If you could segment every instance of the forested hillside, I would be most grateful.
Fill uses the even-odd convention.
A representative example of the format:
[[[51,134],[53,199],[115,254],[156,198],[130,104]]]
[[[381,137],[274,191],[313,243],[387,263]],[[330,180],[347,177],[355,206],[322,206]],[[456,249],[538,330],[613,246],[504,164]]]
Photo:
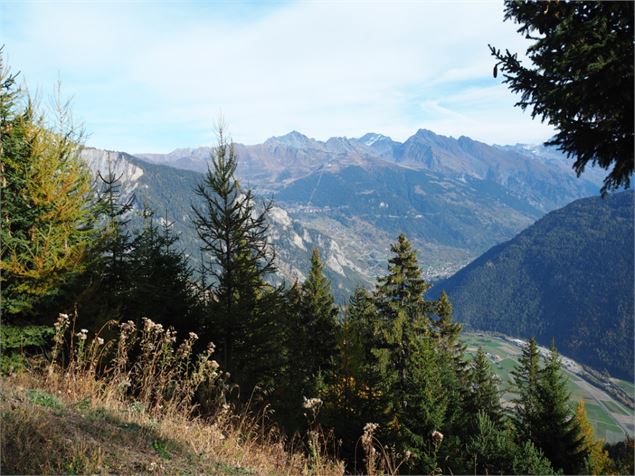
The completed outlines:
[[[559,210],[550,213],[510,241],[494,247],[450,278],[436,285],[434,292],[446,291],[452,301],[457,319],[471,328],[495,331],[524,338],[534,335],[542,345],[549,345],[553,337],[563,352],[581,362],[629,379],[633,379],[633,191],[610,194],[606,198],[595,197],[579,200]]]

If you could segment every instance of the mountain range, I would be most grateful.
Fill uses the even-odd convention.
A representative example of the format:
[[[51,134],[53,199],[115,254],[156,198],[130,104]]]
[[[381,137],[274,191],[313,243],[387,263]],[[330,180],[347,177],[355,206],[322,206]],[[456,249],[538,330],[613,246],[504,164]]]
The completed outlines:
[[[362,282],[370,283],[383,270],[390,244],[400,232],[405,232],[415,244],[429,279],[448,276],[496,243],[507,240],[545,214],[578,198],[598,194],[603,175],[592,169],[581,178],[577,178],[560,152],[543,147],[511,146],[492,146],[464,137],[456,139],[435,134],[421,129],[402,143],[380,134],[369,133],[357,139],[337,137],[320,142],[295,131],[283,136],[271,138],[259,145],[235,145],[239,160],[238,175],[242,182],[264,195],[273,196],[277,204],[305,228],[332,238],[343,252],[361,270]],[[178,149],[168,154],[135,154],[139,159],[175,168],[204,172],[212,149],[203,147],[194,149]],[[349,288],[355,284],[335,266],[331,270],[349,283],[344,286]]]

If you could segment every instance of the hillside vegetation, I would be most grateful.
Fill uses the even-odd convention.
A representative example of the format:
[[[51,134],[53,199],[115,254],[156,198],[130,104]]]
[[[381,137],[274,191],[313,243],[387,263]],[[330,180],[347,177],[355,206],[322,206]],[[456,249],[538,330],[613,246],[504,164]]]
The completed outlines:
[[[494,247],[450,278],[438,284],[432,293],[446,291],[453,304],[456,318],[470,328],[494,331],[524,338],[535,336],[542,345],[548,346],[554,338],[562,352],[583,363],[633,381],[633,285],[634,281],[633,234],[633,191],[627,191],[606,196],[582,199],[549,214],[508,242]]]
[[[194,405],[195,394],[221,395],[222,375],[210,350],[196,358],[194,366],[189,364],[196,336],[192,334],[177,347],[174,333],[147,319],[138,333],[131,321],[120,325],[115,339],[106,342],[101,336],[90,336],[83,329],[75,334],[68,316],[61,314],[56,322],[52,362],[32,361],[31,371],[3,377],[0,395],[0,411],[2,427],[1,466],[3,474],[212,474],[235,475],[268,474],[343,474],[343,466],[323,455],[324,447],[307,459],[300,440],[296,449],[263,418],[258,419],[245,412],[239,413],[219,399],[207,399],[205,409]],[[65,364],[61,354],[62,349],[70,349],[70,360]]]

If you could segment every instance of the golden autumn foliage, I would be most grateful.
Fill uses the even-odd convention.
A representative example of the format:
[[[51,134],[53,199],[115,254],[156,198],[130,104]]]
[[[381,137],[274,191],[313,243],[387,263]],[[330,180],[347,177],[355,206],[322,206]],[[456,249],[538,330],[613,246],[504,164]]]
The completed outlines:
[[[593,428],[590,423],[587,416],[584,399],[580,399],[576,409],[576,417],[579,423],[580,429],[583,439],[583,449],[588,452],[587,469],[589,473],[595,475],[608,474],[611,469],[611,461],[607,452],[604,448],[604,443],[601,439],[596,439]]]
[[[2,198],[2,248],[0,264],[3,292],[3,311],[10,315],[28,312],[42,297],[54,295],[69,273],[80,271],[83,267],[92,218],[89,203],[92,196],[92,183],[90,174],[80,157],[82,145],[82,134],[72,123],[68,105],[57,101],[52,115],[54,121],[49,121],[29,95],[15,86],[15,79],[0,60],[0,100],[1,156],[0,179]]]

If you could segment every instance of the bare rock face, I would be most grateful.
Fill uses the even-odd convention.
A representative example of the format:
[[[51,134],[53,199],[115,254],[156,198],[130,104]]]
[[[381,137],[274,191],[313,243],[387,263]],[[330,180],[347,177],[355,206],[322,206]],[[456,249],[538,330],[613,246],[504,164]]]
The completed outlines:
[[[89,167],[95,178],[98,179],[99,174],[103,177],[107,177],[110,172],[119,179],[122,189],[126,195],[132,194],[139,185],[139,179],[143,176],[144,172],[142,168],[130,162],[128,154],[121,152],[104,150],[92,148],[84,148],[81,155]]]

